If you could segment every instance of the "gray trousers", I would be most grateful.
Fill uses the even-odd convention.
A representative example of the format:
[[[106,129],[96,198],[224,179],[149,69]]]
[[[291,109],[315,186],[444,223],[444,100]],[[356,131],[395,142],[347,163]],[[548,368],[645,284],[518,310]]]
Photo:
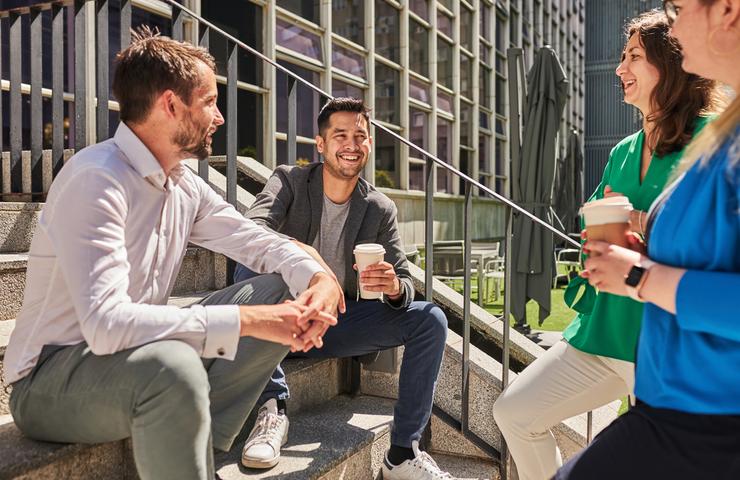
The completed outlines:
[[[191,347],[177,340],[160,341],[104,356],[93,355],[86,343],[62,347],[46,347],[38,364],[29,375],[14,383],[10,401],[11,412],[16,424],[23,433],[34,439],[57,442],[88,443],[109,442],[131,437],[138,474],[144,480],[184,479],[214,480],[213,448],[228,451],[274,369],[288,352],[288,347],[251,338],[241,338],[234,361],[219,359],[201,359]],[[201,303],[208,304],[276,304],[289,297],[289,291],[279,275],[263,275],[215,292]]]

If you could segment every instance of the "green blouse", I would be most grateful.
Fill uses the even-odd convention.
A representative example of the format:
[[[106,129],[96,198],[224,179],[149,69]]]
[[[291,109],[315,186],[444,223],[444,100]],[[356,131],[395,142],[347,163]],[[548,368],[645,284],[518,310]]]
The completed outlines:
[[[643,304],[629,298],[600,292],[596,296],[591,314],[579,313],[563,333],[563,337],[574,347],[584,352],[634,362],[643,313]],[[613,191],[621,193],[628,197],[635,209],[647,211],[663,189],[675,165],[680,161],[683,151],[674,152],[662,157],[653,156],[643,181],[640,183],[641,155],[644,139],[644,131],[640,131],[624,139],[612,149],[601,182],[589,201],[603,198],[605,186],[610,185]],[[694,134],[698,133],[710,119],[706,117],[699,117]]]

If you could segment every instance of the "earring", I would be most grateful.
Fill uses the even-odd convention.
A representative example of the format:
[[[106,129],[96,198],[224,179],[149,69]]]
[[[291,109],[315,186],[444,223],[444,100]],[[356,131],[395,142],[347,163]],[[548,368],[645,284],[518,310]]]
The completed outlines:
[[[711,30],[707,38],[707,43],[709,50],[712,54],[717,56],[724,57],[731,56],[737,53],[740,49],[740,35],[737,35],[738,39],[735,43],[735,48],[729,51],[723,51],[719,50],[714,47],[713,42],[715,36],[720,30],[719,26]],[[735,31],[734,27],[732,30]]]

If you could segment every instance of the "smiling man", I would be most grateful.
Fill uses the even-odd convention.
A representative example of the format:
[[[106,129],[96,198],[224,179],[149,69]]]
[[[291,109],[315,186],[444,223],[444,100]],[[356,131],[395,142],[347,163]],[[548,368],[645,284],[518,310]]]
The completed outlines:
[[[326,331],[323,326],[337,323],[334,315],[342,292],[324,268],[296,245],[246,219],[180,162],[185,158],[206,158],[211,152],[211,135],[224,121],[217,106],[215,62],[205,50],[142,30],[133,36],[133,44],[118,55],[113,91],[120,104],[121,122],[113,138],[78,152],[67,162],[52,186],[31,245],[24,302],[5,355],[5,378],[14,386],[9,403],[16,424],[24,434],[36,439],[57,442],[101,443],[131,437],[139,477],[145,480],[175,479],[214,480],[213,448],[228,451],[271,373],[290,349],[302,349]],[[189,242],[223,253],[263,273],[276,272],[231,286],[190,309],[166,305]],[[291,293],[297,300],[282,303]]]
[[[319,113],[316,146],[324,161],[304,167],[279,166],[246,215],[251,219],[290,238],[333,272],[346,293],[346,309],[339,317],[339,323],[317,339],[322,349],[298,353],[308,357],[348,357],[362,355],[401,345],[405,346],[399,381],[399,397],[395,408],[391,444],[383,466],[385,480],[449,478],[437,466],[428,454],[419,451],[418,442],[430,417],[435,385],[442,359],[447,331],[447,320],[441,309],[431,303],[413,301],[414,292],[396,221],[397,210],[393,202],[360,177],[372,147],[367,109],[361,100],[350,98],[336,98],[325,105]],[[268,469],[279,461],[281,445],[287,440],[288,423],[285,400],[290,396],[282,369],[278,367],[258,402],[261,406],[256,425],[245,445],[241,462],[247,467]],[[358,274],[353,270],[353,247],[363,243],[381,244],[386,250],[384,261],[371,265],[359,274],[359,281],[365,289],[383,294],[382,300],[358,300]],[[234,275],[237,282],[254,274],[240,265]]]

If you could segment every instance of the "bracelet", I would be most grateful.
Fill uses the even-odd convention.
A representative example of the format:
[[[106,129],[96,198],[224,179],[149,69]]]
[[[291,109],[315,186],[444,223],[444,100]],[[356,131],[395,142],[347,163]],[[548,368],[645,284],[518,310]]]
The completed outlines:
[[[638,214],[638,223],[640,232],[638,232],[642,235],[644,235],[644,230],[642,222],[642,214],[641,210]]]

